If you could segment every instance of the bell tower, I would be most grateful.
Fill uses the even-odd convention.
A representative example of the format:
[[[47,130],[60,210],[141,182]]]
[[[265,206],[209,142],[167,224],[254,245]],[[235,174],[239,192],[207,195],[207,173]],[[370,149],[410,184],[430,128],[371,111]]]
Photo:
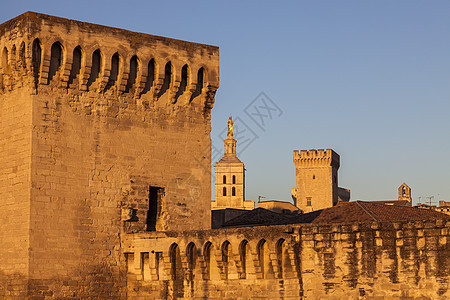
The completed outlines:
[[[254,209],[254,201],[245,201],[245,166],[239,159],[236,154],[236,141],[233,136],[233,122],[231,116],[228,121],[228,128],[227,137],[224,141],[224,155],[220,161],[215,164],[215,202],[212,202],[212,209],[214,210],[230,208],[239,209]]]

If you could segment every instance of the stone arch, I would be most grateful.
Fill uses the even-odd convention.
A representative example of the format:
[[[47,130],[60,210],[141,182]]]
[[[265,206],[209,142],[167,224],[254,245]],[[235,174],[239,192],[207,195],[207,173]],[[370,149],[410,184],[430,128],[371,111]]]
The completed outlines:
[[[132,89],[136,82],[138,75],[139,71],[140,73],[141,64],[139,58],[136,56],[138,55],[135,55],[131,57],[130,61],[130,65],[129,74],[128,78],[125,92],[127,92],[127,93]]]
[[[215,281],[220,280],[220,275],[218,266],[215,253],[216,249],[214,245],[209,241],[207,242],[206,242],[203,248],[203,253],[204,267],[205,269],[203,274],[204,278],[204,280],[210,280]]]
[[[181,72],[181,79],[179,88],[175,97],[175,101],[186,91],[189,85],[191,80],[190,75],[191,77],[190,72],[191,74],[190,67],[186,64],[182,67]]]
[[[90,75],[87,84],[88,91],[91,86],[99,77],[101,73],[103,67],[102,58],[102,54],[100,50],[101,49],[97,49],[93,52],[92,57],[92,61]]]
[[[16,46],[14,43],[11,49],[11,53],[9,61],[10,68],[13,70],[16,70],[17,55]]]
[[[292,265],[290,259],[288,245],[285,239],[281,238],[277,241],[276,245],[277,265],[278,271],[277,269],[278,278],[286,278],[288,274],[292,272]]]
[[[187,280],[192,281],[194,280],[194,276],[196,267],[197,259],[197,248],[194,242],[191,242],[187,245],[186,250],[187,263],[188,271],[188,276]]]
[[[2,52],[1,66],[3,74],[9,74],[10,70],[9,61],[8,62],[9,57],[9,53],[7,48],[5,46]]]
[[[40,80],[40,71],[42,59],[42,45],[39,39],[37,38],[33,41],[32,48],[32,67],[34,79],[35,87],[36,89],[38,85]]]
[[[247,278],[247,274],[251,265],[251,255],[249,247],[249,244],[247,240],[242,240],[239,246],[239,253],[241,268],[241,273],[240,278],[243,279]]]
[[[229,241],[227,240],[223,242],[221,248],[221,259],[222,265],[223,279],[227,280],[229,276],[230,263],[231,259],[231,245]]]
[[[19,62],[20,66],[22,69],[26,69],[26,49],[25,42],[22,42],[19,49]]]
[[[51,47],[50,65],[48,75],[48,83],[49,85],[52,80],[55,76],[56,76],[62,65],[63,61],[63,47],[61,43],[57,41],[57,42],[53,43]]]
[[[105,92],[112,88],[120,80],[121,68],[121,64],[122,60],[121,55],[118,53],[120,52],[116,52],[112,55],[111,60],[111,66],[109,79],[107,84],[104,90]]]
[[[69,85],[71,85],[80,73],[81,71],[83,58],[84,56],[84,52],[81,47],[82,46],[78,46],[74,48],[73,53],[72,62],[72,66],[69,77],[68,84]]]
[[[269,278],[271,273],[271,265],[269,251],[268,242],[264,239],[262,239],[258,242],[257,247],[257,254],[258,262],[260,269],[260,277],[263,278]]]
[[[165,64],[164,72],[165,72],[163,84],[160,91],[158,95],[158,98],[162,96],[165,92],[169,90],[173,82],[174,74],[174,70],[173,65],[171,61],[170,61]]]
[[[201,94],[203,89],[206,85],[206,72],[204,67],[200,67],[197,73],[197,83],[196,88],[194,92],[191,97],[190,101],[197,97]]]
[[[141,91],[141,95],[145,94],[153,87],[155,80],[156,76],[157,64],[154,58],[153,58],[148,62],[147,69],[147,76],[144,88],[142,92]]]
[[[170,264],[170,271],[171,279],[175,281],[177,280],[181,280],[182,281],[184,276],[183,275],[182,264],[179,246],[175,243],[174,243],[170,246],[169,250]]]

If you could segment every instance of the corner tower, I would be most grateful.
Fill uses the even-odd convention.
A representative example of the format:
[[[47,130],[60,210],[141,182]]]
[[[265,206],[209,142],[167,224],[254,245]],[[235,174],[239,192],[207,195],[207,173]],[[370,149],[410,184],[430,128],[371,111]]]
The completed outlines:
[[[245,166],[239,159],[236,154],[236,141],[233,136],[233,122],[231,116],[228,121],[228,128],[227,137],[224,141],[224,147],[225,149],[223,158],[215,164],[215,201],[211,203],[213,211],[214,210],[230,208],[239,209],[254,209],[254,201],[245,201]]]
[[[338,154],[331,149],[326,150],[322,149],[316,150],[308,150],[294,151],[293,158],[296,169],[296,189],[292,192],[296,199],[297,206],[305,213],[326,208],[331,207],[338,202],[338,171],[340,164],[340,158]]]
[[[210,149],[210,115],[219,81],[219,51],[217,47],[134,32],[35,13],[28,12],[0,25],[0,242],[0,297],[24,299],[51,295],[55,298],[80,298],[125,299],[125,256],[121,249],[121,239],[128,233],[151,231],[180,231],[195,228],[201,230],[210,228],[211,154],[203,149]]]

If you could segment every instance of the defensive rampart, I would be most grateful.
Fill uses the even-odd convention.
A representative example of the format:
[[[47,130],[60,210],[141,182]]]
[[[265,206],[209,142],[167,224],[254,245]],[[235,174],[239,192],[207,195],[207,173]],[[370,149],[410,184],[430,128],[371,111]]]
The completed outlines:
[[[320,225],[293,225],[252,227],[203,231],[173,232],[158,235],[147,233],[128,235],[124,243],[124,251],[127,256],[129,297],[139,296],[157,299],[187,298],[218,299],[445,299],[450,296],[448,291],[450,246],[449,235],[450,222],[441,220],[432,221]]]
[[[35,297],[113,298],[125,296],[125,262],[119,241],[123,233],[150,230],[185,230],[189,228],[210,229],[210,129],[210,114],[219,81],[219,53],[217,47],[149,35],[28,12],[0,26],[0,198],[0,254],[0,296]]]

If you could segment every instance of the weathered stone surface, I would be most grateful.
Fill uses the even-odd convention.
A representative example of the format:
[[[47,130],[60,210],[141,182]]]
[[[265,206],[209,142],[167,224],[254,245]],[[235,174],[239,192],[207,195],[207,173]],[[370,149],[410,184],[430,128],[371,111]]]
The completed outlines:
[[[123,233],[150,230],[185,230],[191,228],[210,229],[210,114],[219,80],[219,59],[217,47],[170,39],[32,13],[27,13],[0,25],[0,151],[0,237],[0,278],[4,296],[57,297],[92,298],[126,297],[125,262],[120,243]],[[146,219],[154,207],[155,225]],[[125,223],[123,210],[131,215]]]

